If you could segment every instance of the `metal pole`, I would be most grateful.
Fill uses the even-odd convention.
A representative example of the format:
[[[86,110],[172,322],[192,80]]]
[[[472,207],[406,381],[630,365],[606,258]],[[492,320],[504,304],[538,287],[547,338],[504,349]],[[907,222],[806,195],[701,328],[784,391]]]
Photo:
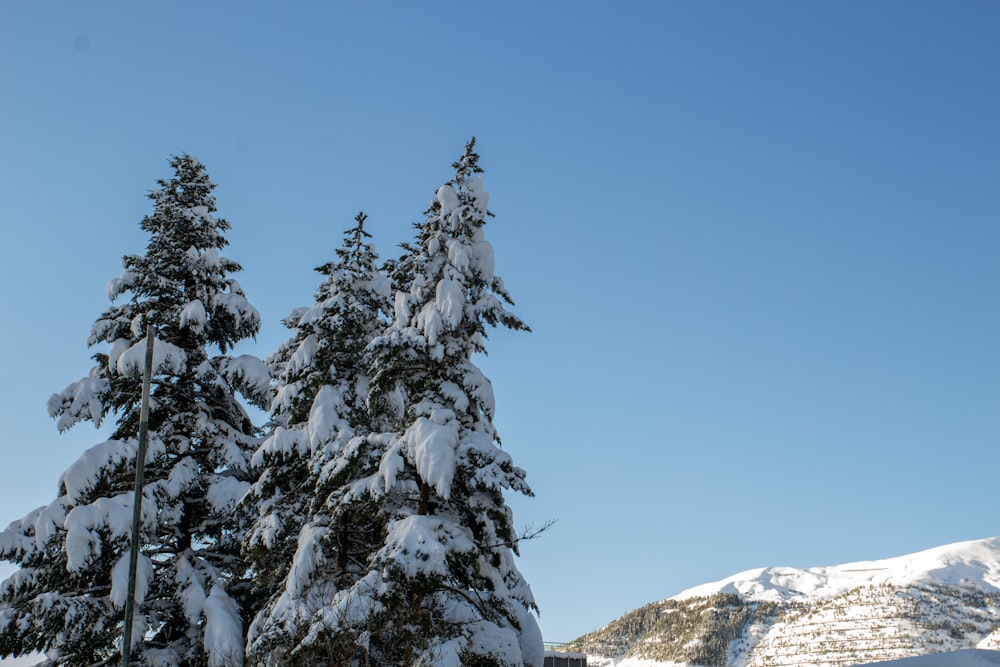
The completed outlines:
[[[125,622],[122,649],[122,667],[128,667],[130,660],[134,611],[135,585],[139,550],[139,539],[143,492],[144,463],[147,447],[151,376],[152,375],[154,338],[152,325],[147,323],[145,364],[142,388],[136,469],[128,580],[125,608]]]

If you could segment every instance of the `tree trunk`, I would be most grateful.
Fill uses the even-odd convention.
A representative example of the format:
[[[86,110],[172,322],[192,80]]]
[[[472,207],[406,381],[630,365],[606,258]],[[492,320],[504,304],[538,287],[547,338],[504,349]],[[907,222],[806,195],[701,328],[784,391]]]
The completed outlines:
[[[421,480],[420,492],[417,510],[418,515],[423,516],[429,515],[430,507],[430,497],[431,487],[425,482]],[[422,593],[413,590],[410,597],[410,610],[412,614],[418,614],[421,608],[423,597]]]
[[[430,506],[430,494],[431,488],[427,483],[422,481],[421,483],[419,500],[418,505],[418,515],[425,516],[429,514]]]

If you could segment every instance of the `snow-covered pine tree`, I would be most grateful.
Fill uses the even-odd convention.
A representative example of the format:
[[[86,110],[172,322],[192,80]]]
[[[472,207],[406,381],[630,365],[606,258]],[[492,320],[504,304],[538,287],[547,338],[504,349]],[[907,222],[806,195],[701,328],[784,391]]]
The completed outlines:
[[[277,385],[271,410],[273,429],[253,458],[260,476],[245,504],[254,517],[245,548],[262,600],[248,636],[249,661],[263,665],[351,665],[362,653],[361,631],[345,621],[346,596],[364,572],[384,533],[376,502],[369,494],[351,494],[352,483],[377,471],[379,439],[368,437],[385,429],[385,415],[370,411],[367,345],[384,329],[392,306],[389,279],[378,269],[376,252],[363,225],[367,217],[361,213],[336,254],[336,260],[316,269],[326,277],[319,287],[312,307],[296,309],[284,322],[295,333],[268,361]]]
[[[530,610],[536,608],[530,589],[514,562],[518,538],[503,493],[508,490],[531,495],[524,473],[501,447],[492,419],[495,405],[491,383],[473,362],[473,355],[484,352],[488,325],[527,331],[527,326],[503,306],[513,302],[494,270],[493,248],[484,236],[488,198],[472,140],[455,166],[455,177],[438,189],[414,242],[405,246],[406,254],[394,265],[395,299],[393,324],[370,346],[376,357],[373,387],[375,396],[401,392],[404,408],[395,436],[384,449],[377,474],[359,485],[382,498],[388,521],[385,539],[365,580],[372,602],[370,653],[381,653],[373,664],[407,665],[519,667],[541,665],[541,637]]]
[[[171,160],[174,175],[149,194],[155,210],[140,223],[151,236],[145,254],[124,256],[124,274],[109,284],[110,300],[129,293],[127,302],[110,306],[93,325],[87,344],[110,346],[97,353],[91,374],[49,398],[48,409],[62,431],[86,419],[97,425],[110,418],[117,419],[112,438],[85,451],[61,476],[55,501],[12,523],[0,536],[0,556],[21,568],[0,586],[0,655],[23,655],[33,651],[45,652],[51,664],[71,666],[104,665],[119,661],[123,624],[146,324],[154,327],[154,368],[133,638],[133,664],[163,667],[177,665],[242,666],[245,638],[240,606],[250,587],[239,579],[241,531],[233,516],[236,503],[250,486],[249,458],[260,441],[235,392],[266,404],[269,380],[264,363],[250,356],[232,357],[225,354],[235,343],[257,333],[260,318],[231,274],[242,267],[220,255],[229,223],[217,216],[212,183],[199,160],[184,154]]]

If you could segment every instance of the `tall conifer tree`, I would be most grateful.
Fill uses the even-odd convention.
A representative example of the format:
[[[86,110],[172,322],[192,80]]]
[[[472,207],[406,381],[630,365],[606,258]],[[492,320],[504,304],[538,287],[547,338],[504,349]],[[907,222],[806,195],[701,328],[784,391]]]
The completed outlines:
[[[486,352],[487,327],[502,326],[520,331],[529,328],[503,305],[513,303],[494,269],[493,247],[484,237],[488,198],[472,140],[455,166],[455,177],[439,188],[414,241],[394,267],[395,299],[393,324],[370,346],[375,356],[375,395],[401,394],[403,401],[395,436],[384,441],[378,473],[365,482],[369,491],[382,498],[387,523],[384,543],[373,559],[367,583],[375,631],[370,644],[384,643],[380,664],[517,667],[541,663],[541,638],[530,610],[536,607],[530,589],[514,563],[518,539],[503,492],[531,493],[523,473],[502,448],[493,422],[495,403],[491,384],[473,361],[473,355]]]
[[[232,666],[243,664],[244,630],[240,611],[249,587],[238,579],[241,531],[232,509],[250,486],[249,458],[259,441],[236,392],[263,404],[270,381],[262,361],[226,355],[234,344],[257,333],[261,319],[231,275],[241,266],[221,255],[229,223],[215,216],[214,186],[199,160],[184,154],[171,160],[174,175],[149,194],[155,209],[140,225],[151,236],[145,254],[124,256],[124,273],[108,287],[111,301],[128,294],[128,301],[109,307],[94,324],[87,344],[109,346],[96,353],[90,374],[49,398],[49,411],[62,431],[82,421],[117,420],[112,438],[87,450],[58,480],[58,498],[10,525],[0,536],[0,556],[21,568],[0,586],[0,656],[43,651],[53,664],[72,666],[105,665],[119,660],[126,586],[145,330],[147,323],[155,330],[153,384],[141,532],[133,658],[135,664]]]
[[[268,665],[350,665],[366,659],[360,632],[347,621],[341,608],[348,593],[364,573],[383,533],[377,504],[369,494],[352,492],[352,483],[375,472],[379,461],[371,446],[379,439],[368,437],[387,428],[385,412],[369,409],[369,363],[366,347],[385,327],[391,307],[389,279],[378,269],[376,252],[363,225],[367,217],[361,213],[336,254],[336,260],[316,269],[325,276],[312,307],[295,310],[285,321],[295,334],[269,360],[276,383],[276,395],[271,408],[273,430],[253,459],[261,474],[247,502],[256,518],[248,535],[246,550],[263,600],[250,631],[248,648],[252,662]]]

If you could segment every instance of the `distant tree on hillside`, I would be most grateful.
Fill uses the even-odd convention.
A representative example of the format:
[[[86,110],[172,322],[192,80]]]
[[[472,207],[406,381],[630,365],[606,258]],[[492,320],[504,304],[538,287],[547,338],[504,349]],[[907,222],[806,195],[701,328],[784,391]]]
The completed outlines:
[[[127,301],[109,307],[93,325],[87,344],[108,346],[95,354],[92,372],[49,399],[49,411],[62,431],[82,421],[116,420],[112,438],[85,451],[61,476],[56,500],[11,524],[0,536],[0,556],[21,568],[0,586],[0,656],[45,652],[52,664],[74,666],[108,665],[119,661],[126,587],[145,331],[148,323],[155,329],[155,358],[137,584],[133,659],[144,666],[199,665],[217,667],[243,664],[244,636],[241,608],[248,598],[249,584],[239,578],[242,529],[233,510],[252,482],[248,460],[260,442],[236,392],[262,405],[267,401],[269,379],[262,361],[226,355],[235,343],[257,334],[261,319],[231,275],[241,266],[221,255],[229,223],[215,216],[214,186],[199,160],[184,154],[171,160],[174,175],[149,194],[155,209],[140,225],[151,236],[145,254],[124,256],[124,273],[109,285],[110,300],[129,294]]]

